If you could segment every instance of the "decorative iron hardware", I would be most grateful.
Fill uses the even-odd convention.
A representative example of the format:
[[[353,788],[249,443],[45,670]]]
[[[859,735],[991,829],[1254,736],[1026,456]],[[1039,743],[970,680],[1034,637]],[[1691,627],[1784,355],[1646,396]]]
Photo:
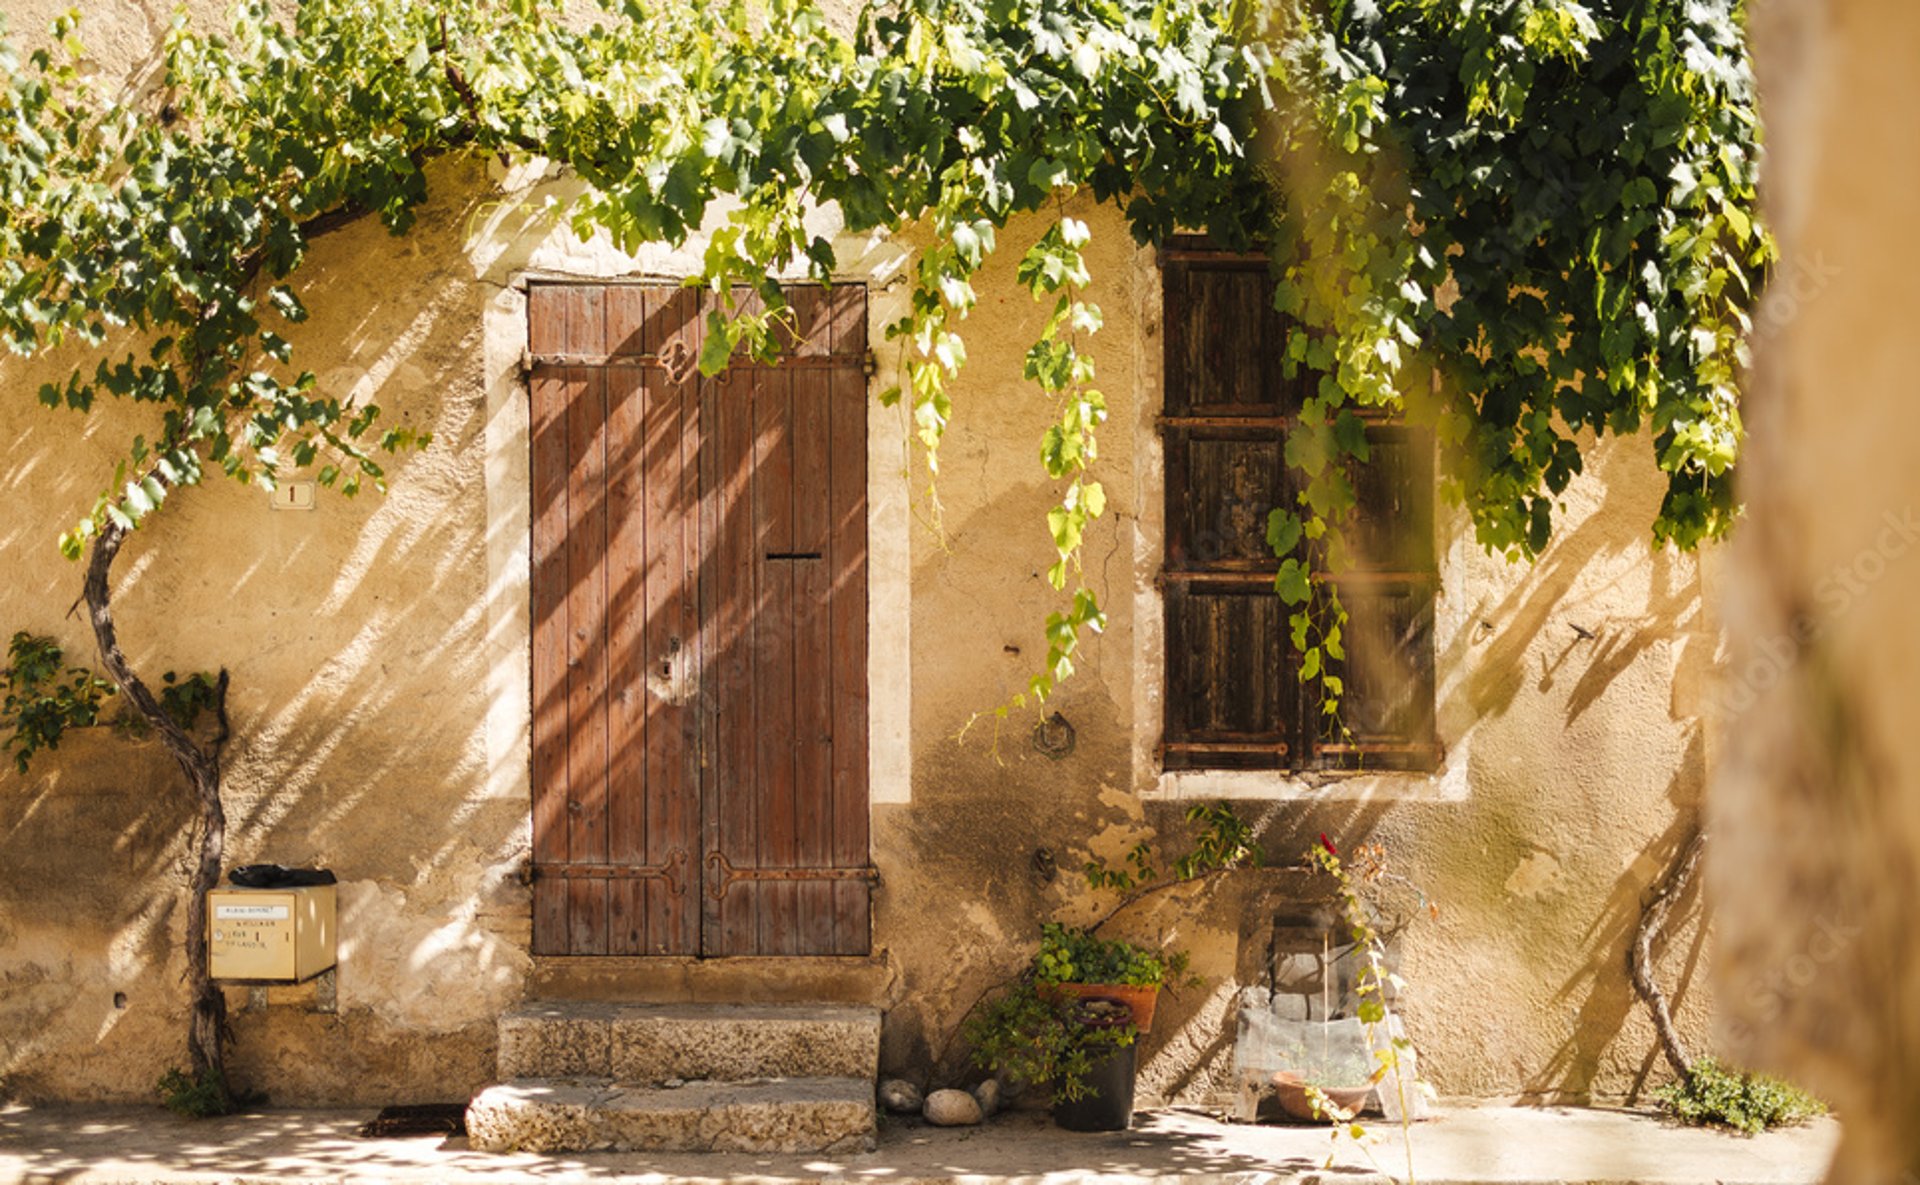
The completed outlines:
[[[1077,730],[1060,712],[1056,711],[1035,725],[1032,736],[1033,747],[1039,752],[1052,759],[1059,760],[1072,753],[1077,746]]]
[[[787,882],[808,881],[863,881],[876,885],[880,879],[879,869],[871,866],[852,868],[766,868],[744,869],[734,867],[723,852],[714,851],[706,857],[714,883],[711,894],[715,901],[724,899],[730,887],[738,880]]]
[[[534,877],[558,877],[563,879],[656,880],[664,881],[671,896],[677,898],[684,896],[687,888],[682,871],[690,862],[690,855],[683,847],[670,850],[666,859],[660,865],[640,866],[573,862],[535,864]]]
[[[664,370],[677,374],[685,369],[679,352],[624,355],[600,354],[540,353],[525,351],[522,357],[523,369],[530,370],[536,367],[583,368],[639,368]],[[798,368],[803,369],[837,368],[864,369],[867,363],[867,354],[820,354],[816,355],[782,354],[774,365],[780,369]]]

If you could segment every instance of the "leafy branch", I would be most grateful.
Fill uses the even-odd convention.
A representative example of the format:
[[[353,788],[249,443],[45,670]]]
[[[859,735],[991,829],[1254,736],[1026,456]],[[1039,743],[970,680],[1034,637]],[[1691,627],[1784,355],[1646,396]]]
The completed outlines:
[[[115,693],[115,686],[84,667],[63,666],[64,652],[54,639],[21,631],[12,635],[7,652],[8,664],[0,670],[0,727],[8,730],[5,748],[11,752],[18,773],[27,774],[32,758],[41,751],[56,750],[65,731],[95,725],[107,699]]]
[[[1123,866],[1115,868],[1097,854],[1089,858],[1081,870],[1090,889],[1118,892],[1120,899],[1086,930],[1093,933],[1140,901],[1180,885],[1203,880],[1238,869],[1262,867],[1266,858],[1254,830],[1228,803],[1193,803],[1184,814],[1187,822],[1198,827],[1191,847],[1171,860],[1167,873],[1161,873],[1147,841],[1138,842],[1127,854]]]

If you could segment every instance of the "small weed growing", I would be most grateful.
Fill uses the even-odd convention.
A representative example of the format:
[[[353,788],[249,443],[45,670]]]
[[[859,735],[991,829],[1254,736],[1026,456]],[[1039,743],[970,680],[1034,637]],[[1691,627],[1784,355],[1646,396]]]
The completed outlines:
[[[1689,1080],[1659,1089],[1655,1096],[1663,1111],[1683,1123],[1697,1126],[1718,1125],[1752,1135],[1774,1127],[1794,1125],[1826,1113],[1825,1103],[1790,1084],[1764,1075],[1742,1073],[1704,1058],[1695,1064]]]
[[[164,1106],[175,1113],[191,1118],[208,1118],[231,1114],[234,1109],[234,1100],[222,1074],[209,1068],[193,1076],[174,1067],[168,1070],[157,1083],[157,1091]]]

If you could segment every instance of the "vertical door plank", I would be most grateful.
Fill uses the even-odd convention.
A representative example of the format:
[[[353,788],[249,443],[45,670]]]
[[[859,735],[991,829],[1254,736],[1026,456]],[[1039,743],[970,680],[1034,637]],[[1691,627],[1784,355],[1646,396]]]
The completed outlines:
[[[796,824],[795,861],[802,868],[834,867],[833,826],[832,714],[831,557],[831,446],[829,406],[833,388],[831,375],[824,369],[805,367],[792,370],[793,428],[793,551],[821,558],[794,562],[793,622],[795,687],[794,711]],[[795,884],[797,943],[800,954],[833,953],[836,885],[830,881],[803,881]],[[791,294],[799,335],[792,352],[801,357],[824,355],[832,351],[832,329],[827,292],[809,285]]]
[[[857,366],[837,366],[830,371],[829,416],[831,626],[833,862],[837,868],[864,868],[869,859],[867,627],[867,480],[865,376]],[[836,955],[865,955],[869,952],[871,891],[868,883],[834,881]],[[866,351],[866,302],[864,288],[846,284],[831,291],[834,354],[858,357]]]
[[[536,865],[567,861],[568,743],[567,690],[567,442],[565,410],[578,384],[570,381],[568,372],[544,367],[536,369],[530,381],[532,540],[531,605],[532,627],[532,855]],[[533,885],[533,953],[567,954],[568,924],[566,880],[536,875]],[[558,312],[551,288],[534,287],[529,294],[530,341],[534,350],[553,349]]]
[[[715,900],[707,857],[718,850],[720,835],[717,786],[722,762],[721,719],[726,703],[726,672],[733,659],[719,632],[721,611],[720,528],[725,487],[721,479],[721,456],[724,434],[719,411],[719,378],[696,379],[700,444],[696,459],[699,498],[697,531],[699,652],[702,657],[698,698],[698,845],[693,873],[699,912],[699,955],[710,956],[721,953],[720,903]],[[703,314],[706,295],[700,294],[698,313]]]
[[[717,437],[705,443],[714,458],[711,529],[706,545],[714,552],[714,590],[708,631],[719,660],[708,667],[717,746],[705,801],[711,826],[707,854],[718,854],[737,867],[751,867],[758,847],[754,771],[759,683],[754,672],[756,613],[753,514],[754,459],[752,377],[744,368],[733,368],[714,378],[707,406],[708,422],[716,424]],[[757,902],[749,882],[736,882],[720,896],[718,876],[706,878],[718,899],[709,913],[703,948],[712,955],[753,954],[757,945]]]
[[[606,484],[606,376],[603,368],[578,370],[580,390],[567,409],[568,465],[568,584],[569,858],[573,863],[604,864],[607,860],[607,740],[606,567],[607,543]],[[576,955],[607,952],[607,881],[601,878],[575,878],[569,886],[569,950]],[[583,286],[567,289],[567,353],[594,352],[604,339],[604,291]]]
[[[647,495],[663,477],[645,439],[649,404],[659,384],[654,373],[634,367],[610,367],[603,372],[607,390],[606,467],[606,598],[609,681],[606,689],[608,762],[606,850],[608,863],[629,867],[648,865],[649,840],[646,814],[648,753],[662,738],[648,735],[653,699],[648,678],[655,660],[648,638],[651,607],[646,588],[655,539],[661,528]],[[608,954],[638,955],[650,949],[649,880],[616,877],[607,883]],[[645,288],[615,285],[605,291],[605,334],[600,350],[612,356],[645,353]]]
[[[668,695],[649,695],[647,772],[648,864],[664,865],[678,857],[678,896],[662,881],[647,882],[650,925],[649,954],[693,955],[699,953],[700,874],[701,870],[699,730],[702,725],[700,623],[698,602],[699,388],[697,371],[685,366],[674,373],[652,372],[645,429],[652,483],[648,486],[649,552],[646,579],[649,651],[657,673],[669,680]],[[646,341],[649,349],[686,361],[698,356],[701,328],[697,290],[648,288]]]
[[[605,374],[599,370],[581,370],[580,392],[569,405],[568,554],[567,710],[568,726],[568,861],[577,864],[601,864],[607,862],[607,692],[605,574],[606,550],[604,422]],[[607,882],[602,878],[573,878],[569,885],[569,954],[606,953]]]
[[[655,336],[659,329],[649,316],[650,310],[657,307],[662,288],[651,285],[620,284],[604,287],[605,314],[604,331],[597,352],[612,358],[636,358],[653,352],[657,347]]]
[[[755,639],[756,744],[754,785],[757,832],[753,865],[764,870],[795,867],[797,828],[795,765],[800,740],[795,731],[795,568],[794,511],[794,445],[792,427],[792,371],[757,366],[751,370],[754,402],[755,474],[753,485],[754,561],[757,585]],[[764,954],[797,953],[797,893],[794,883],[767,879],[751,886],[758,899],[757,953]]]

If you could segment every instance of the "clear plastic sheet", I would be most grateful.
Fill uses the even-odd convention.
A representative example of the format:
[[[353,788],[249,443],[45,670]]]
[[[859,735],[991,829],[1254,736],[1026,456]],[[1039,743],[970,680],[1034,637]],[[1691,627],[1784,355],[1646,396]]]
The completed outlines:
[[[1274,996],[1264,988],[1250,987],[1240,993],[1233,1064],[1238,1088],[1233,1117],[1248,1123],[1258,1118],[1259,1104],[1277,1070],[1299,1074],[1308,1083],[1325,1086],[1349,1086],[1367,1083],[1377,1064],[1365,1024],[1353,1017],[1325,1021],[1292,1019],[1276,1013]],[[1432,1091],[1417,1080],[1417,1062],[1410,1046],[1399,1050],[1400,1067],[1406,1078],[1404,1093],[1391,1070],[1375,1092],[1374,1107],[1396,1122],[1399,1118],[1403,1093],[1410,1119],[1426,1118]],[[1389,1040],[1386,1026],[1376,1026],[1372,1038],[1381,1044]],[[1404,1035],[1398,1016],[1391,1019],[1391,1032]],[[1289,1005],[1283,996],[1280,1007]]]

